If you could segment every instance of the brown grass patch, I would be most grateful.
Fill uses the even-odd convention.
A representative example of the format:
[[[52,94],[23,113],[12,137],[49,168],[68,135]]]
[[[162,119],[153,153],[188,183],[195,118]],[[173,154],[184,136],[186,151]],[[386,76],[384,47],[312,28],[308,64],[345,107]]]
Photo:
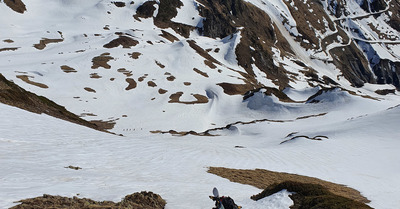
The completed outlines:
[[[126,82],[129,84],[128,87],[125,88],[125,90],[128,90],[126,91],[133,89],[137,87],[137,85],[136,81],[132,78],[126,78]]]
[[[47,45],[47,44],[54,43],[58,43],[64,41],[64,39],[52,39],[42,38],[38,44],[34,44],[33,46],[37,49],[39,50],[43,50]]]
[[[243,95],[247,92],[254,89],[256,87],[252,85],[247,83],[245,84],[240,84],[222,83],[218,83],[217,85],[221,86],[223,89],[225,94],[232,95]]]
[[[9,7],[16,12],[23,14],[26,10],[26,5],[20,0],[4,0],[4,3]]]
[[[4,40],[3,41],[3,42],[8,43],[14,43],[14,41],[10,39],[6,39]]]
[[[0,52],[7,51],[15,51],[19,49],[21,47],[11,47],[7,48],[2,48],[1,47]]]
[[[193,67],[193,71],[194,71],[199,74],[203,76],[208,78],[209,77],[207,73],[204,72],[199,70],[200,69],[194,68]]]
[[[220,167],[210,167],[208,172],[230,180],[230,181],[245,184],[251,185],[261,189],[264,189],[274,184],[278,184],[287,181],[292,181],[296,182],[305,183],[317,184],[322,186],[326,188],[334,194],[354,200],[359,202],[366,203],[370,202],[368,199],[361,195],[359,191],[346,186],[326,181],[316,178],[299,175],[280,172],[276,172],[262,169],[248,170],[232,169]]]
[[[109,130],[113,129],[116,123],[114,120],[105,121],[101,120],[91,120],[93,121],[89,121],[93,124],[94,124],[102,130]]]
[[[90,76],[90,78],[97,79],[99,79],[103,77],[101,76],[96,73],[91,73]]]
[[[170,41],[170,42],[179,41],[179,39],[175,36],[168,32],[163,30],[161,30],[162,34],[158,35],[160,36]]]
[[[122,73],[128,77],[131,77],[133,75],[132,72],[133,71],[129,71],[124,68],[121,68],[116,71]]]
[[[155,61],[155,62],[159,67],[163,69],[164,67],[165,69],[165,65],[164,65],[157,61]]]
[[[85,87],[84,89],[89,92],[95,93],[97,92],[93,89],[89,87]]]
[[[63,65],[59,67],[66,73],[76,73],[77,71],[73,68],[66,65]]]
[[[148,81],[147,83],[149,87],[157,87],[156,83],[152,81]]]
[[[167,90],[160,88],[158,91],[159,94],[164,94],[168,92]]]
[[[126,36],[121,36],[111,41],[103,46],[105,48],[113,48],[121,46],[124,48],[130,48],[139,44],[139,41],[138,41]]]
[[[99,56],[95,57],[92,59],[92,63],[93,63],[91,68],[94,69],[98,69],[96,68],[102,67],[106,69],[110,69],[111,67],[108,63],[108,61],[113,60],[114,58],[110,56],[109,57],[110,53],[104,53]]]
[[[50,88],[47,85],[40,83],[29,80],[29,78],[34,78],[33,76],[21,75],[17,75],[16,77],[29,84],[42,88]]]
[[[172,76],[167,77],[167,80],[170,81],[174,81],[176,78],[175,77],[171,75]]]
[[[154,209],[162,209],[166,206],[166,201],[162,199],[160,195],[149,192],[141,192],[125,196],[121,202],[116,203],[109,201],[94,201],[90,199],[74,197],[72,198],[57,196],[48,195],[46,194],[41,197],[32,198],[19,201],[20,204],[9,209],[31,209],[54,208],[89,209],[124,209],[122,208],[137,209],[151,208]]]
[[[139,83],[140,82],[144,81],[145,78],[147,78],[148,74],[144,74],[144,75],[138,78]]]
[[[183,92],[178,92],[173,94],[169,97],[170,99],[169,103],[173,103],[188,104],[201,104],[208,103],[208,97],[198,94],[192,94],[196,99],[196,101],[180,101],[180,98],[183,94]]]
[[[128,53],[129,56],[133,59],[138,59],[140,55],[143,55],[139,52],[135,52],[131,53]]]
[[[125,2],[122,2],[118,1],[116,2],[112,2],[115,6],[120,7],[125,7],[126,6]]]
[[[208,60],[204,60],[204,64],[211,68],[212,69],[216,69],[217,67],[218,66],[214,65],[214,63]]]
[[[198,54],[210,62],[213,63],[220,65],[223,65],[220,62],[213,57],[205,50],[199,46],[198,46],[194,40],[189,40],[186,42],[188,42],[190,47],[195,50]]]
[[[137,8],[136,13],[133,17],[137,20],[140,21],[139,17],[144,18],[148,18],[153,17],[154,12],[156,9],[153,5],[158,3],[154,1],[148,1],[144,3]]]

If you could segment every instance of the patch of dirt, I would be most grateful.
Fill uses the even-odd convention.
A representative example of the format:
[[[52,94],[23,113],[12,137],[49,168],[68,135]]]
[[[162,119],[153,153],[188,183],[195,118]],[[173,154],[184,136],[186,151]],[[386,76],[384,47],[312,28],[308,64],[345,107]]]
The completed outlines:
[[[132,72],[133,71],[129,71],[124,68],[121,68],[116,71],[122,73],[128,77],[131,77],[133,75]]]
[[[290,98],[283,92],[278,89],[270,87],[263,87],[261,88],[260,88],[246,92],[243,98],[243,100],[245,100],[253,96],[255,93],[260,91],[261,90],[265,90],[264,94],[268,96],[276,95],[275,96],[280,100],[278,101],[294,103],[296,101],[294,101]]]
[[[71,166],[63,167],[66,168],[76,170],[80,170],[83,169],[77,166],[75,166],[69,165]]]
[[[126,78],[126,82],[129,84],[128,87],[125,88],[125,90],[128,90],[126,91],[133,89],[137,87],[137,85],[136,81],[132,78]]]
[[[122,2],[118,1],[116,2],[112,2],[115,6],[120,7],[125,7],[126,6],[125,2]]]
[[[208,103],[208,97],[198,94],[192,94],[196,99],[196,101],[180,101],[180,98],[183,94],[183,92],[178,92],[173,94],[169,97],[170,99],[169,103],[173,103],[188,104],[201,104]]]
[[[89,92],[95,93],[97,92],[93,89],[89,87],[85,87],[84,89]]]
[[[26,10],[26,5],[20,0],[4,0],[4,3],[15,12],[23,14],[27,9]]]
[[[30,80],[29,78],[34,78],[33,76],[21,75],[17,75],[16,77],[29,84],[42,88],[47,89],[45,88],[50,88],[46,85],[41,83],[35,82]]]
[[[333,183],[316,178],[304,176],[296,174],[292,174],[280,172],[275,172],[261,169],[249,170],[232,169],[219,167],[210,167],[208,172],[230,180],[230,181],[245,184],[251,185],[261,189],[265,189],[274,184],[278,184],[287,181],[292,181],[301,183],[312,184],[316,184],[320,185],[325,188],[331,193],[357,201],[357,202],[366,203],[370,202],[368,199],[361,195],[359,191],[356,190],[343,185]]]
[[[179,39],[175,36],[168,32],[164,30],[161,30],[162,34],[158,35],[170,41],[171,42],[179,41]]]
[[[115,120],[104,121],[102,120],[93,120],[89,121],[93,124],[94,124],[102,130],[109,130],[113,129],[116,123]]]
[[[179,8],[184,5],[183,4],[180,0],[163,0],[165,1],[160,1],[157,15],[154,19],[154,23],[157,27],[162,28],[169,28],[173,29],[176,33],[181,35],[188,39],[189,36],[191,31],[195,29],[195,27],[188,25],[171,21],[172,18],[176,17],[177,13],[177,8]]]
[[[46,194],[41,197],[32,198],[18,201],[20,204],[9,209],[36,209],[51,208],[92,209],[96,208],[101,209],[143,209],[147,208],[156,209],[163,209],[166,204],[166,200],[162,199],[160,195],[149,192],[144,192],[131,194],[124,197],[121,202],[115,203],[111,201],[95,201],[90,199],[74,197],[72,198],[57,196],[48,195]]]
[[[164,94],[168,92],[167,90],[160,88],[158,91],[159,94]]]
[[[156,83],[152,81],[148,81],[147,83],[149,87],[157,87]]]
[[[166,78],[168,81],[174,81],[176,78],[173,76],[171,75]]]
[[[147,78],[148,74],[144,74],[144,75],[138,78],[139,83],[140,82],[144,81],[145,78]]]
[[[121,46],[124,48],[130,48],[139,44],[139,41],[138,41],[126,36],[121,36],[111,41],[103,46],[105,48],[113,48]]]
[[[139,52],[135,52],[131,53],[128,53],[129,56],[133,59],[138,59],[140,55],[143,55]]]
[[[224,93],[230,95],[243,95],[248,92],[248,91],[256,88],[256,87],[249,83],[244,84],[240,84],[222,83],[221,83],[216,84],[223,88]]]
[[[103,77],[101,76],[96,73],[91,73],[90,76],[90,78],[97,79],[99,79]]]
[[[209,77],[207,73],[203,72],[196,68],[193,68],[193,72],[194,71],[199,74],[203,76],[208,78]]]
[[[154,1],[148,1],[144,3],[137,8],[136,13],[133,17],[137,20],[140,21],[139,17],[144,18],[148,18],[153,17],[154,13],[154,11],[157,9],[153,6],[158,3]]]
[[[186,86],[190,86],[191,84],[191,82],[184,82],[183,84]]]
[[[77,71],[73,68],[66,65],[63,65],[59,67],[66,73],[76,73]]]
[[[93,123],[87,121],[80,118],[76,115],[68,111],[63,107],[46,98],[27,91],[12,82],[7,80],[1,73],[0,76],[0,102],[5,104],[19,108],[31,112],[39,114],[43,113],[54,117],[74,123],[98,130],[102,131],[107,132],[105,128],[100,127]]]
[[[10,39],[6,39],[4,40],[3,41],[3,42],[8,43],[14,43],[14,41]]]
[[[199,46],[198,46],[194,40],[189,40],[186,42],[188,42],[190,47],[195,50],[198,54],[210,62],[213,63],[220,65],[223,65],[220,62],[213,57],[205,50]]]
[[[57,43],[62,42],[65,40],[63,39],[54,39],[42,38],[43,39],[37,44],[32,45],[37,49],[39,50],[43,50],[47,45],[48,44],[53,43]]]
[[[91,68],[94,69],[98,69],[96,68],[102,67],[106,69],[110,69],[111,67],[108,63],[108,61],[115,59],[109,55],[111,54],[109,53],[104,53],[99,56],[95,57],[92,59],[92,63],[93,63]]]
[[[164,67],[165,69],[165,65],[164,65],[158,61],[155,61],[155,62],[159,67],[163,69]]]
[[[211,68],[212,69],[216,69],[217,67],[217,66],[213,64],[214,63],[208,60],[204,60],[204,64]]]
[[[380,95],[395,94],[395,89],[379,89],[374,92]]]
[[[0,52],[7,51],[15,51],[19,49],[21,47],[10,47],[8,48],[0,48]]]

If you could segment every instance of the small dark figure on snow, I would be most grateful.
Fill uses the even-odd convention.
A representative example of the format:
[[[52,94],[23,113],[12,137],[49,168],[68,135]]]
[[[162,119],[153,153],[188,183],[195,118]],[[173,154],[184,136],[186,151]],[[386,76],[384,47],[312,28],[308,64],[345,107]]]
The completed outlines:
[[[242,207],[235,204],[233,199],[229,197],[223,197],[225,196],[219,197],[219,193],[216,187],[215,189],[214,187],[213,192],[214,196],[209,196],[214,202],[215,200],[215,207],[212,209],[239,209]]]

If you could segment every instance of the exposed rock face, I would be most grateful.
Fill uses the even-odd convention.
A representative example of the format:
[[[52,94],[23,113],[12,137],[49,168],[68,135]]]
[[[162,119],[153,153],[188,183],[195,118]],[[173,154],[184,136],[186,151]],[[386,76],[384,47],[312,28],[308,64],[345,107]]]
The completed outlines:
[[[287,43],[274,28],[271,20],[267,14],[258,8],[251,4],[240,0],[206,0],[200,2],[205,6],[200,8],[200,13],[205,19],[203,22],[203,28],[199,30],[206,36],[213,38],[223,38],[238,32],[240,27],[241,40],[236,49],[237,60],[239,65],[245,69],[248,75],[246,80],[254,86],[250,89],[245,88],[248,90],[259,87],[256,80],[251,77],[254,77],[253,65],[265,73],[268,78],[277,81],[277,85],[282,89],[286,87],[288,83],[288,77],[285,70],[274,64],[272,57],[273,55],[271,47],[274,46],[280,47],[284,51],[291,51]]]
[[[350,81],[354,86],[358,87],[362,87],[365,82],[372,83],[376,83],[373,75],[369,68],[368,61],[354,43],[352,43],[348,46],[333,49],[330,53],[332,54],[334,58],[333,62],[341,71],[346,79]]]

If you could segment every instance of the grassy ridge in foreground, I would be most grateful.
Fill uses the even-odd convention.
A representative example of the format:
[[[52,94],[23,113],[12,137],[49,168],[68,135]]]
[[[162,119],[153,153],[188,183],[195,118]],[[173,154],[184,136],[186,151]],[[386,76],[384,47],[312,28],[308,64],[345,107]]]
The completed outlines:
[[[228,179],[233,182],[251,185],[261,189],[265,189],[264,192],[269,194],[267,196],[274,193],[286,189],[291,192],[295,192],[299,194],[291,197],[294,201],[296,205],[291,208],[314,208],[312,207],[305,207],[315,204],[316,208],[333,208],[345,208],[343,205],[350,205],[346,208],[371,208],[364,203],[370,202],[368,199],[361,195],[359,191],[349,187],[322,180],[316,178],[280,172],[275,172],[261,169],[249,170],[244,170],[219,167],[210,167],[208,172]],[[257,198],[260,194],[252,197]],[[303,204],[304,206],[299,205],[299,203]]]
[[[291,209],[315,209],[319,208],[330,209],[372,209],[368,205],[348,198],[333,194],[333,193],[328,191],[328,189],[318,184],[304,183],[297,182],[291,181],[286,181],[281,183],[272,185],[268,187],[259,194],[252,196],[251,199],[258,200],[276,193],[285,189],[290,192],[295,193],[289,196],[295,202]]]

